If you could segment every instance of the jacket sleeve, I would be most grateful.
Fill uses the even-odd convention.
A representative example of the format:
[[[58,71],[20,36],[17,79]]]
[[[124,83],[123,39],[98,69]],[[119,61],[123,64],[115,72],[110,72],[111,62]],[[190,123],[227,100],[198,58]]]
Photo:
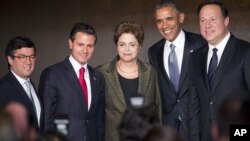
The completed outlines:
[[[56,85],[55,79],[48,69],[42,73],[39,84],[39,95],[41,99],[42,103],[42,117],[41,126],[43,130],[42,132],[45,132],[49,130],[55,130],[54,123],[56,106],[57,98],[58,100]]]
[[[189,93],[190,103],[188,108],[189,112],[189,121],[190,141],[200,141],[200,132],[201,134],[200,125],[200,119],[201,117],[200,112],[201,110],[199,96],[198,96],[194,81],[194,76],[192,59],[191,57],[190,70],[190,95]]]

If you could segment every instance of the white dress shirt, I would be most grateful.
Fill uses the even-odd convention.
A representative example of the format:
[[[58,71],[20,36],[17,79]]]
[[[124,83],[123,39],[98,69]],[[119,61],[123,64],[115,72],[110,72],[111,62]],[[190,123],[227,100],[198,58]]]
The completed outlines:
[[[171,50],[170,45],[171,44],[175,45],[176,46],[175,49],[176,54],[178,63],[179,73],[180,75],[181,73],[181,69],[183,56],[184,50],[185,38],[185,34],[183,30],[182,29],[176,39],[172,42],[170,42],[166,40],[164,47],[163,58],[164,56],[163,62],[164,60],[164,67],[166,71],[166,72],[168,75],[169,76],[168,59],[169,54]]]
[[[91,97],[92,99],[91,95],[92,97],[91,91],[91,87],[90,80],[89,71],[87,65],[87,63],[82,66],[74,59],[72,55],[70,55],[69,58],[69,60],[73,67],[77,76],[78,79],[79,77],[79,71],[81,67],[84,67],[85,71],[84,76],[87,86],[88,94],[88,110],[89,110],[91,103]]]
[[[209,48],[208,52],[207,65],[207,72],[208,72],[210,60],[211,60],[213,53],[213,48],[217,48],[218,49],[217,54],[218,58],[218,62],[217,66],[218,66],[222,56],[224,50],[229,39],[231,34],[230,33],[229,31],[228,33],[220,43],[215,46],[214,46],[210,44],[208,44]]]
[[[38,122],[39,127],[40,125],[40,120],[41,110],[41,106],[38,98],[34,88],[33,85],[29,85],[31,86],[31,92],[34,102],[36,110],[35,109]],[[11,71],[15,77],[16,77],[18,81],[21,85],[25,91],[28,97],[30,98],[29,91],[27,88],[26,84],[25,83],[26,81],[30,81],[30,79],[24,79],[20,77],[15,73],[11,70]]]

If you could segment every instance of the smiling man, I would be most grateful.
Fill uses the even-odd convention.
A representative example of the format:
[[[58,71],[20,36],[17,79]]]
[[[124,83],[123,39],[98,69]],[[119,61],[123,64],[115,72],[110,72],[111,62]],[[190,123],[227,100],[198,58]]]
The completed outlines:
[[[5,76],[0,79],[0,110],[3,110],[9,103],[16,102],[21,104],[27,110],[28,114],[27,121],[29,125],[35,127],[39,132],[40,128],[40,120],[41,108],[39,99],[36,90],[35,86],[30,78],[31,75],[35,67],[36,59],[36,48],[33,42],[27,37],[18,36],[10,40],[6,48],[5,53],[8,62],[9,68],[9,72]]]
[[[192,53],[191,60],[192,64],[191,71],[192,81],[190,113],[190,121],[191,137],[190,141],[211,141],[211,127],[212,123],[217,121],[217,111],[223,100],[233,92],[245,91],[249,92],[250,88],[250,44],[237,38],[228,30],[229,20],[228,10],[225,4],[219,1],[207,1],[201,3],[198,8],[197,11],[199,18],[200,31],[203,37],[207,40],[207,44],[203,47],[198,49]],[[237,95],[240,93],[233,93],[233,95]]]
[[[43,126],[45,131],[56,130],[54,123],[56,119],[61,119],[69,121],[68,138],[71,141],[99,141],[104,140],[104,77],[97,71],[87,64],[92,57],[97,39],[97,35],[93,27],[84,23],[77,23],[71,30],[69,41],[69,47],[71,51],[70,55],[65,60],[45,69],[42,74],[39,85],[39,93],[42,98],[44,109],[44,121]]]
[[[174,1],[166,0],[160,2],[156,7],[154,15],[157,27],[163,38],[152,46],[149,50],[148,54],[150,63],[155,67],[158,72],[161,94],[163,110],[163,118],[163,124],[177,129],[182,136],[184,140],[188,140],[188,127],[187,123],[188,113],[188,109],[189,99],[188,101],[189,89],[188,73],[189,67],[189,58],[192,51],[200,47],[205,44],[205,42],[200,35],[184,31],[182,28],[182,24],[184,23],[185,16],[178,6]]]

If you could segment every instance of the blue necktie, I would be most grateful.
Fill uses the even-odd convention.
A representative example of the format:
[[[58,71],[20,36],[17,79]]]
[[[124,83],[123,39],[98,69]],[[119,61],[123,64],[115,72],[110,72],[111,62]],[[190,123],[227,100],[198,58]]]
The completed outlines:
[[[217,51],[219,50],[216,48],[213,49],[213,54],[211,59],[210,62],[208,72],[208,81],[210,89],[211,91],[212,89],[212,88],[214,81],[213,83],[215,74],[217,68],[218,60]]]
[[[171,50],[169,54],[168,60],[169,76],[172,83],[174,87],[176,92],[178,92],[179,78],[179,74],[178,63],[176,54],[174,48],[175,50],[175,45],[171,44],[170,46]]]

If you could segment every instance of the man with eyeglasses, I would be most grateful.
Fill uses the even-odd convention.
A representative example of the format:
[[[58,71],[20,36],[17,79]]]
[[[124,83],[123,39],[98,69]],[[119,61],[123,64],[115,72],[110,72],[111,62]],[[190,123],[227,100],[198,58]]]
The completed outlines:
[[[27,121],[29,122],[30,127],[35,127],[39,131],[40,123],[41,107],[39,97],[38,97],[34,83],[31,81],[30,76],[34,70],[36,59],[36,48],[33,42],[28,38],[19,36],[10,40],[6,48],[5,53],[8,63],[9,68],[9,72],[4,76],[0,80],[0,110],[2,111],[9,103],[13,102],[17,102],[23,105],[27,109],[28,113]]]

